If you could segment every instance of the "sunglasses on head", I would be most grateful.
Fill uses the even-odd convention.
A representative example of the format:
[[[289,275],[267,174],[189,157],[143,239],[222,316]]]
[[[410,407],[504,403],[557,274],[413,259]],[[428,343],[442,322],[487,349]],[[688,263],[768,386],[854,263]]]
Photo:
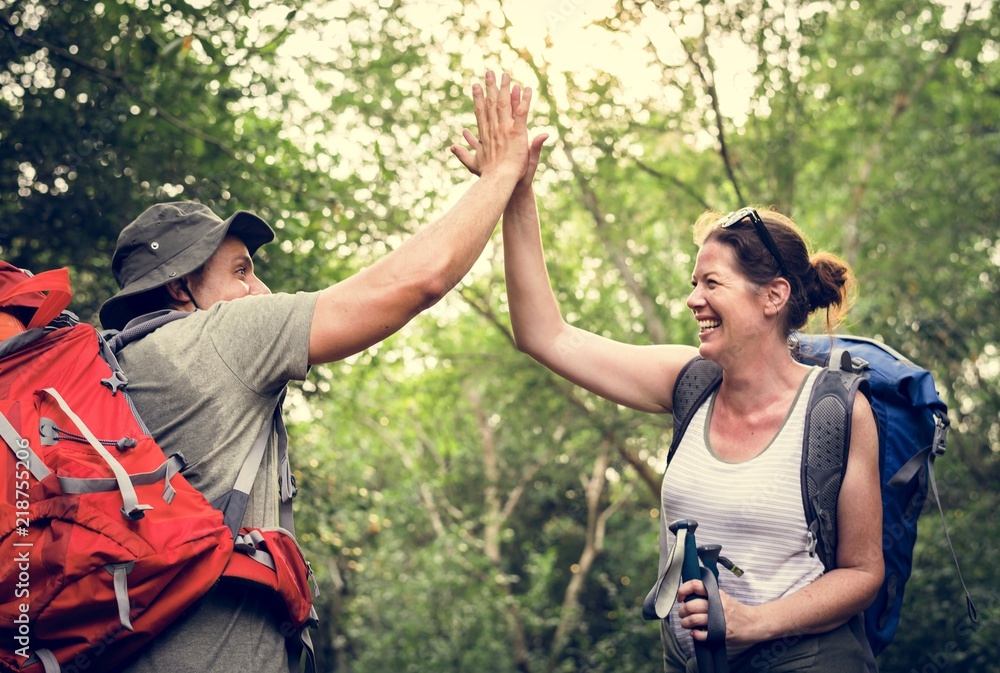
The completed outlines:
[[[752,208],[744,208],[727,214],[721,221],[720,228],[725,229],[733,227],[749,219],[761,241],[776,260],[782,276],[788,276],[784,263],[777,246],[756,210]]]

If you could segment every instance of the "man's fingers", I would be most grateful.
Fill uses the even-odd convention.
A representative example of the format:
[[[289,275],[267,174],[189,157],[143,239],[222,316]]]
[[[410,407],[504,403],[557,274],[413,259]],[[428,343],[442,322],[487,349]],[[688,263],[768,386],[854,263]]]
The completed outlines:
[[[522,93],[521,88],[518,84],[514,84],[511,90],[510,101],[511,116],[515,113],[519,106]]]
[[[497,104],[498,90],[494,73],[491,71],[486,72],[486,83],[485,87],[486,95],[486,112],[487,130],[480,126],[480,138],[485,140],[486,136],[485,133],[489,133],[496,127],[497,119]]]
[[[677,598],[679,602],[684,602],[689,595],[695,594],[701,596],[707,595],[704,585],[701,580],[694,579],[683,583],[679,586]]]
[[[482,86],[477,83],[472,86],[473,96],[474,113],[477,121],[477,126],[481,136],[487,123],[485,94]]]
[[[699,632],[707,628],[708,623],[707,614],[702,613],[692,615],[680,620],[681,627],[694,632]]]
[[[702,598],[698,598],[693,600],[687,601],[680,604],[678,613],[680,618],[683,620],[697,617],[699,615],[706,615],[708,608],[708,601]],[[685,628],[691,628],[686,626]]]

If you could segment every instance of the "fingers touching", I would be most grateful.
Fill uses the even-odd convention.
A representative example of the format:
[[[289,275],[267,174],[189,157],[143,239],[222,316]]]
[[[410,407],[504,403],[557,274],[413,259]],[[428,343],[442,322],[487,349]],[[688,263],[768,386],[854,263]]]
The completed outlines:
[[[532,98],[532,89],[512,83],[509,74],[503,72],[498,80],[494,72],[487,72],[483,84],[475,83],[472,89],[474,111],[478,133],[474,134],[466,128],[462,134],[467,146],[453,145],[450,150],[472,174],[481,175],[494,169],[513,170],[522,179],[529,173],[533,174],[538,163],[541,147],[545,140],[542,136],[536,137],[530,144],[527,139],[527,119]]]

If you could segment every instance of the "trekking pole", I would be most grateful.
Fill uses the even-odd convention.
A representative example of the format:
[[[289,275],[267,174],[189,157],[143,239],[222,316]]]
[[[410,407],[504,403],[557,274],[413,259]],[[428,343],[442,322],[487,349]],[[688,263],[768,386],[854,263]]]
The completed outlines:
[[[687,530],[684,539],[684,554],[681,569],[681,582],[686,582],[693,579],[703,579],[698,554],[698,549],[694,533],[698,526],[697,522],[693,520],[679,520],[670,524],[669,529],[676,536],[681,529]],[[706,644],[694,639],[694,647],[697,663],[697,673],[716,673],[712,652]],[[685,602],[701,597],[693,594],[686,597]]]

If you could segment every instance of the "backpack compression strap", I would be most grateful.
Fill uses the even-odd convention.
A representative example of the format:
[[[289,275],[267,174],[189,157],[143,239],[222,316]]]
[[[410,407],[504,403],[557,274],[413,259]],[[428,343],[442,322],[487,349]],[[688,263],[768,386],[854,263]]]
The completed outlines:
[[[36,480],[40,482],[52,473],[41,459],[31,448],[29,441],[21,436],[1,411],[0,413],[0,436],[8,446],[10,450],[21,465],[25,466]]]

